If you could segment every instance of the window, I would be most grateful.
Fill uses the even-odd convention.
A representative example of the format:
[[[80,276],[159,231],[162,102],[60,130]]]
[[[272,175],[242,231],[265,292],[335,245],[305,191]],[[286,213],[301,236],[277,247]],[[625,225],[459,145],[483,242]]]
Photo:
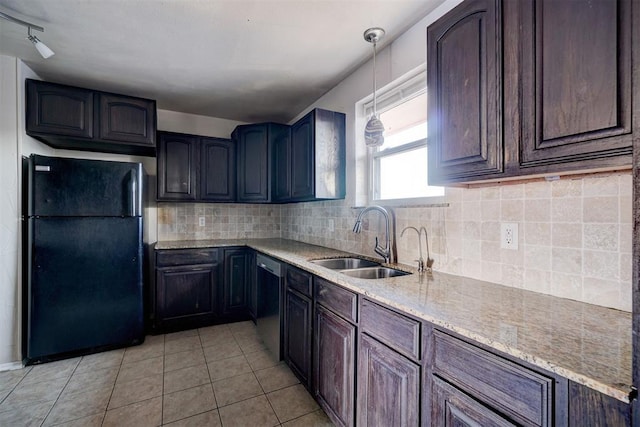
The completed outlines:
[[[393,200],[412,201],[429,197],[444,196],[444,187],[429,186],[427,170],[427,93],[424,87],[424,73],[419,74],[384,92],[379,97],[377,106],[380,119],[385,126],[385,140],[383,145],[373,150],[370,154],[371,175],[370,184],[370,200],[375,201],[386,201]],[[371,101],[364,105],[364,113],[367,119],[372,112],[373,106]]]

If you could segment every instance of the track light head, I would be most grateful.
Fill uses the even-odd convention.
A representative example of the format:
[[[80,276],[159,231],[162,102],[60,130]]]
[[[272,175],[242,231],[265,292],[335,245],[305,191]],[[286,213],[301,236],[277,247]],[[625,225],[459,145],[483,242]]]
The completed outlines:
[[[35,36],[31,34],[31,28],[29,27],[28,31],[28,35],[27,39],[31,41],[34,45],[42,57],[46,59],[56,54],[47,46]]]

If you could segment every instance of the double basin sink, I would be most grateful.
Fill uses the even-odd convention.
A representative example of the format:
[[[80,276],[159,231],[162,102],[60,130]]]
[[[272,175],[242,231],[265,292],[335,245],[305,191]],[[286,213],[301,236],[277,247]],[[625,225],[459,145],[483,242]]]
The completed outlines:
[[[315,264],[333,270],[337,270],[341,273],[351,277],[365,279],[377,279],[401,276],[411,274],[407,272],[400,270],[383,266],[379,263],[361,258],[351,257],[335,258],[311,260],[309,261]]]

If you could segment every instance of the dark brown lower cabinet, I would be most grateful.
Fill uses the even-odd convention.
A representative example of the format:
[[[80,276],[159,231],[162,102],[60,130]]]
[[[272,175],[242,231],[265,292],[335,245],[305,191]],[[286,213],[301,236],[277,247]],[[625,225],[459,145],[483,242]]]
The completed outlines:
[[[334,423],[339,426],[353,426],[355,413],[354,407],[355,369],[355,349],[356,327],[347,321],[320,305],[316,305],[314,363],[314,393],[318,402]]]
[[[437,377],[433,377],[431,399],[432,406],[431,421],[433,426],[452,427],[512,427],[518,425],[510,422],[458,389]]]
[[[246,317],[249,311],[249,307],[250,297],[249,293],[251,276],[250,271],[250,265],[251,255],[250,251],[244,248],[237,249],[224,249],[224,282],[222,288],[222,316],[229,316],[240,315]]]
[[[358,350],[357,422],[357,426],[419,426],[420,390],[420,366],[365,334],[360,334]]]
[[[206,323],[214,319],[215,314],[216,300],[214,291],[217,287],[218,268],[217,264],[206,264],[202,265],[196,265],[165,267],[156,268],[156,326],[162,330],[178,329]]]
[[[284,314],[284,359],[292,370],[300,380],[302,384],[309,388],[311,379],[312,339],[312,304],[311,299],[289,289],[286,292]]]
[[[602,394],[585,386],[569,381],[569,425],[577,427],[590,425],[595,426],[618,426],[623,427],[631,425],[631,412],[628,404]]]

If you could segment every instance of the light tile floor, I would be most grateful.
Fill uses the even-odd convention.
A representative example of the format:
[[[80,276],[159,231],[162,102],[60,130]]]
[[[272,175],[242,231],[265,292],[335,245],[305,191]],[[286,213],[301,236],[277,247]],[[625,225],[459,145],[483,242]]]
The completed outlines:
[[[332,426],[331,422],[284,363],[275,361],[261,341],[252,322],[240,322],[158,336],[148,336],[142,345],[9,371],[0,372],[0,426],[132,426],[139,427],[164,425],[177,426]]]

